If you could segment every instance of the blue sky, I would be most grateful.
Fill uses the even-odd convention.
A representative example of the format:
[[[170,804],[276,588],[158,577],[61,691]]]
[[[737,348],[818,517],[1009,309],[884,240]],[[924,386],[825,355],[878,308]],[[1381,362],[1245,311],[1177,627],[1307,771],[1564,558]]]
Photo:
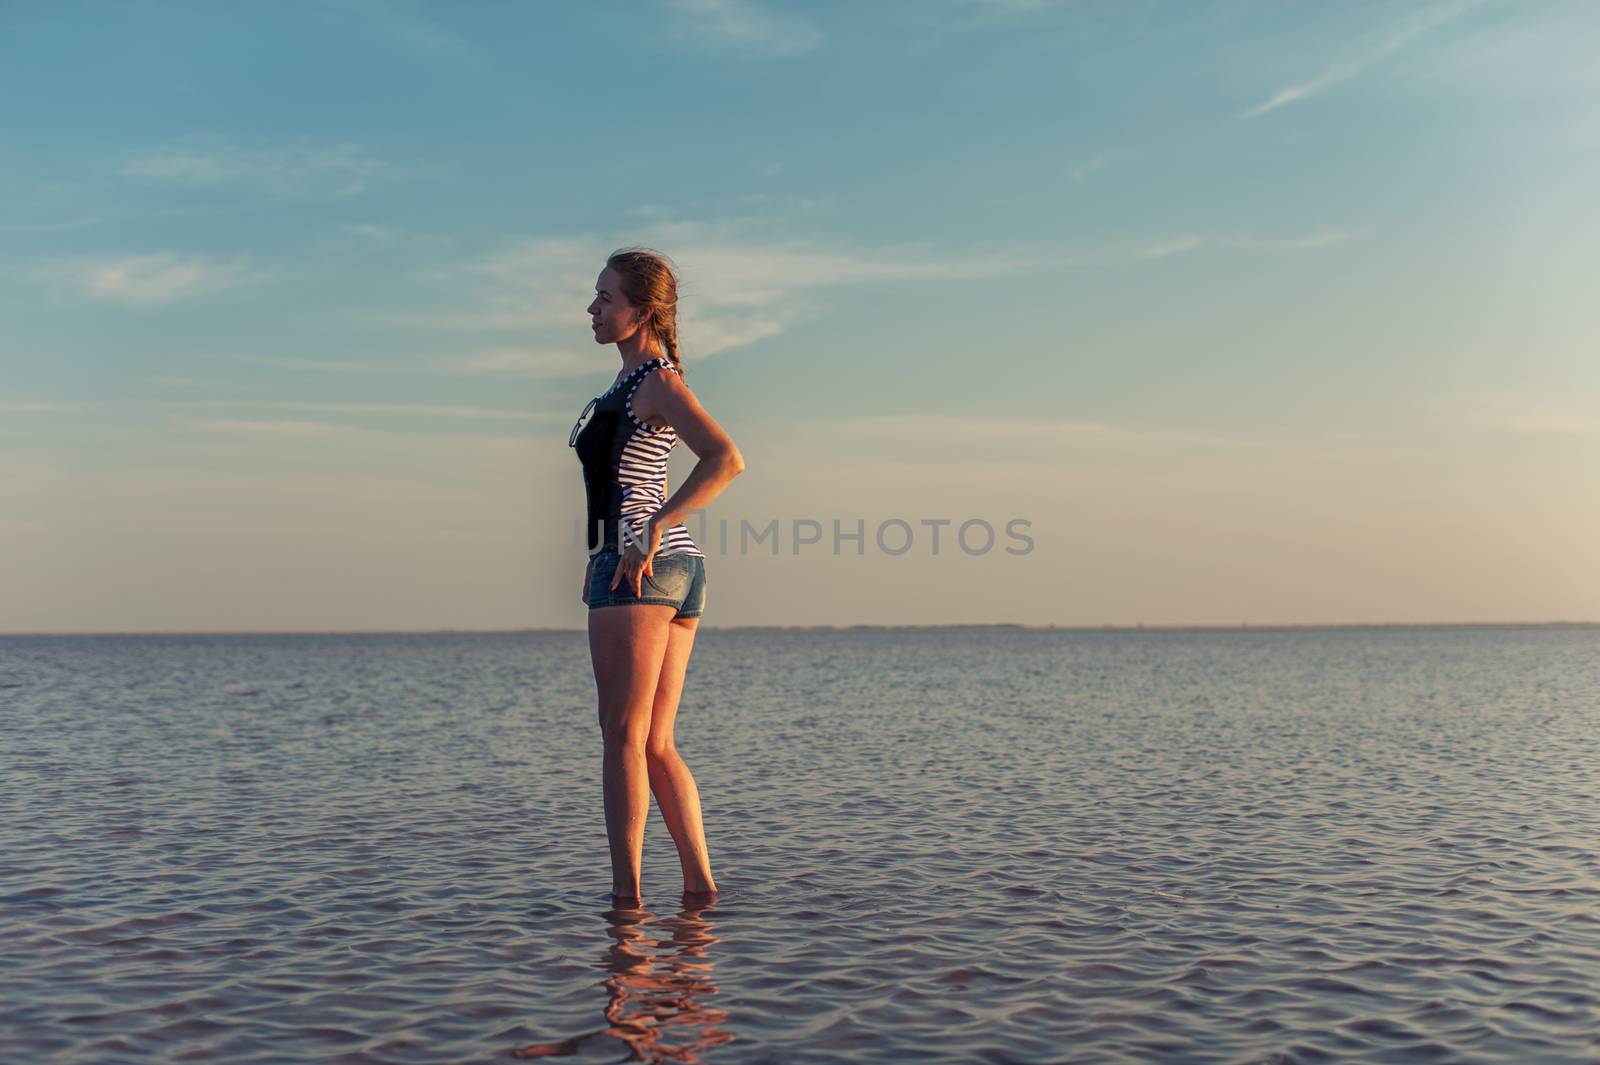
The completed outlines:
[[[1600,619],[1597,325],[1599,10],[1586,3],[1103,3],[996,0],[791,4],[699,0],[669,3],[10,4],[0,14],[0,341],[7,371],[0,392],[0,562],[11,575],[0,631],[578,627],[582,558],[569,533],[583,497],[566,430],[617,363],[590,339],[584,309],[606,253],[639,242],[669,253],[682,270],[681,339],[691,387],[740,444],[750,466],[713,513],[762,525],[882,519],[1029,520],[1038,549],[1025,557],[821,552],[712,556],[712,625],[1018,621],[1037,625]]]

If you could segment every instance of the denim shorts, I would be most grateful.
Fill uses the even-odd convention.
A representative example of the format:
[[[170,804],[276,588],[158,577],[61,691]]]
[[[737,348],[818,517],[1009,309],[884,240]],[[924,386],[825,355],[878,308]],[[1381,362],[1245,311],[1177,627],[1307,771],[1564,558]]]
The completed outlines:
[[[701,556],[684,553],[656,554],[651,561],[651,574],[640,575],[640,593],[637,597],[625,577],[614,590],[610,586],[621,556],[610,549],[596,555],[588,588],[588,605],[590,609],[616,605],[647,604],[670,605],[679,608],[673,618],[693,618],[702,616],[706,599],[706,580],[704,560]]]

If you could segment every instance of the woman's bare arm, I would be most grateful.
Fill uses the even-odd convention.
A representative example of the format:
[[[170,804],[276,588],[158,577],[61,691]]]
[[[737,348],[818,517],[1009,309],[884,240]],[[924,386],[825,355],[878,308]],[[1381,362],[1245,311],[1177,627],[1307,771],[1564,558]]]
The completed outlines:
[[[718,496],[728,483],[746,469],[742,455],[727,433],[705,410],[677,373],[661,371],[650,374],[632,396],[634,415],[651,426],[670,425],[676,430],[679,438],[699,459],[695,467],[657,513],[657,522],[666,527],[678,524],[687,513],[703,509]]]

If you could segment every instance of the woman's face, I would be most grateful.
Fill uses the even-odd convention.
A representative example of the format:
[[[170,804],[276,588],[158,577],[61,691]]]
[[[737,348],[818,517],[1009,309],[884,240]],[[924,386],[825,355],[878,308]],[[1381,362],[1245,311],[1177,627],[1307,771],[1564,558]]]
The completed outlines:
[[[622,292],[618,274],[608,265],[597,278],[595,298],[588,308],[595,340],[600,344],[615,344],[630,337],[641,327],[648,316],[648,311],[630,303]]]

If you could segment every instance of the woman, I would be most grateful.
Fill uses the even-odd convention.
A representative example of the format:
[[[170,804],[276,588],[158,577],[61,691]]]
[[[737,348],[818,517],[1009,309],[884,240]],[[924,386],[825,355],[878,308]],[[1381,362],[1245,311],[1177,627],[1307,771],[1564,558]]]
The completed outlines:
[[[679,852],[686,895],[704,901],[715,894],[695,780],[674,747],[673,730],[687,663],[706,596],[704,557],[680,519],[707,506],[745,466],[738,448],[685,386],[676,341],[676,278],[667,259],[647,249],[622,249],[610,255],[589,308],[596,343],[617,345],[623,366],[611,388],[591,402],[569,439],[582,463],[587,495],[590,560],[583,591],[604,747],[603,776],[605,814],[613,874],[612,895],[617,904],[639,904],[643,831],[651,790]],[[700,460],[675,493],[666,498],[666,458],[679,437]]]

